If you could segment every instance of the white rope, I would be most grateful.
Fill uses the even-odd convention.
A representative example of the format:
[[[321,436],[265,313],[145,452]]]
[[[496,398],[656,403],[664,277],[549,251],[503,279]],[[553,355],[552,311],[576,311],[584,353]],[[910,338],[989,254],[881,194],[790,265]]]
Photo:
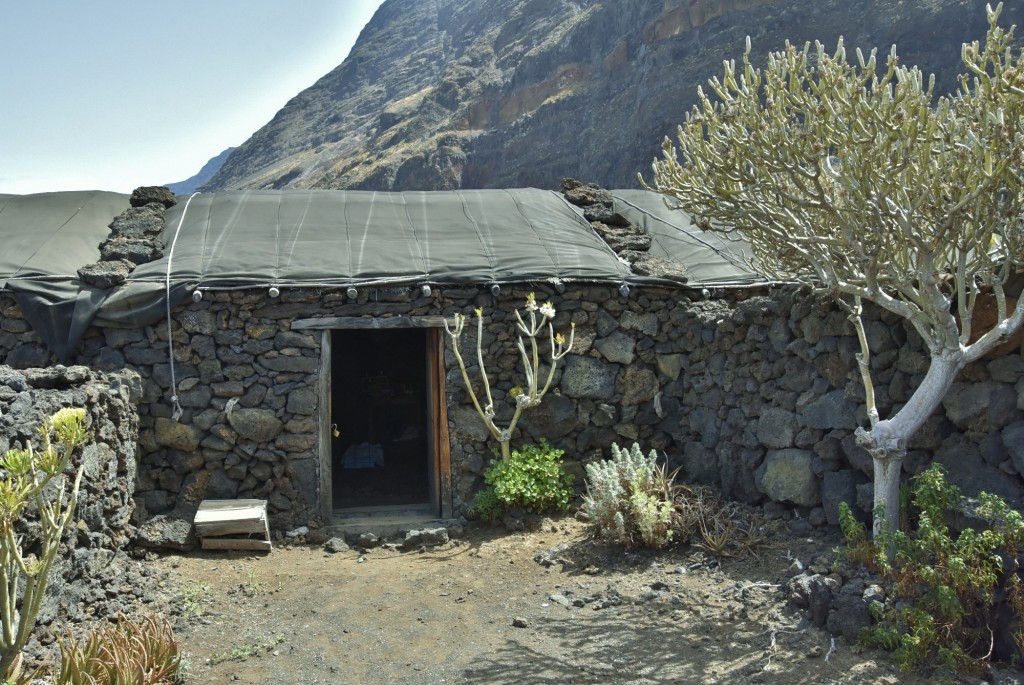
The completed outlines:
[[[183,412],[178,400],[173,347],[173,339],[170,294],[170,279],[172,267],[173,253],[177,238],[191,201],[200,192],[195,192],[188,199],[183,210],[168,251],[165,279],[165,297],[169,358],[171,382],[171,400],[173,408],[172,421],[178,422]]]

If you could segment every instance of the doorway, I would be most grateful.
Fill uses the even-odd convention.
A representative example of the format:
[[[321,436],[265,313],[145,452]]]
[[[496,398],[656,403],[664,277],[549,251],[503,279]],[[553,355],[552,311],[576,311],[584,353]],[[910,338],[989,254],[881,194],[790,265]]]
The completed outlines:
[[[331,337],[331,489],[334,509],[405,506],[429,504],[437,499],[431,491],[435,478],[432,468],[432,440],[428,340],[428,330],[414,328],[374,330],[331,330]]]

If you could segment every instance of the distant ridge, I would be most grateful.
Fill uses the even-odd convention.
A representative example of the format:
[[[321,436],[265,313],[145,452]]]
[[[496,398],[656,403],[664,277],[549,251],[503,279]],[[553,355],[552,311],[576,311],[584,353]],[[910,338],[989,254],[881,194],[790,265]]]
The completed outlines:
[[[236,148],[234,147],[229,147],[205,163],[198,173],[187,179],[179,182],[165,184],[174,194],[184,194],[193,192],[213,177],[218,172],[229,156]]]

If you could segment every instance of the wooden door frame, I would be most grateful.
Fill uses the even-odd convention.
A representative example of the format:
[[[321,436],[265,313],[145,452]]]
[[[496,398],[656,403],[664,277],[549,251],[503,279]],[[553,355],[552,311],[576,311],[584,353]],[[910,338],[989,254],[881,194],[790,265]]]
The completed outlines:
[[[332,362],[331,335],[333,330],[372,330],[406,328],[426,328],[427,399],[428,403],[428,433],[429,485],[431,504],[436,514],[443,518],[451,518],[453,513],[451,469],[451,452],[446,397],[443,335],[444,318],[439,316],[400,316],[381,318],[349,317],[333,317],[295,320],[291,326],[292,330],[321,331],[318,420],[319,426],[319,494],[321,516],[326,523],[333,519],[333,477],[331,417]]]

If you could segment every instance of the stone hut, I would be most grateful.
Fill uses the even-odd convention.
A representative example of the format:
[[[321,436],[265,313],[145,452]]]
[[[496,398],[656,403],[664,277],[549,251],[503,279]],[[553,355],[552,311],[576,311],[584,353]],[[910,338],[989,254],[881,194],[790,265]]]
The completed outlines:
[[[530,189],[417,193],[333,191],[244,191],[175,198],[161,189],[140,189],[131,197],[103,192],[0,197],[0,231],[10,249],[0,259],[0,360],[16,369],[77,363],[101,373],[130,369],[141,376],[135,521],[190,519],[203,498],[266,498],[275,529],[333,521],[339,512],[389,508],[424,517],[454,518],[466,512],[495,446],[468,401],[443,323],[454,315],[485,311],[483,354],[501,412],[510,388],[522,383],[512,320],[529,292],[556,306],[555,331],[576,325],[575,342],[542,406],[524,415],[513,445],[545,439],[564,449],[572,469],[607,454],[612,442],[656,449],[689,480],[713,484],[731,496],[807,526],[834,523],[840,500],[870,512],[870,460],[851,438],[864,413],[852,327],[831,303],[799,288],[769,284],[746,266],[744,248],[703,233],[644,191],[609,191],[569,182],[561,193]],[[970,368],[912,446],[908,473],[938,458],[962,486],[1019,499],[1024,491],[1024,368],[1018,340],[1000,355]],[[880,409],[903,402],[923,376],[929,359],[912,330],[882,311],[867,313]],[[463,349],[475,347],[475,330],[467,331]]]

